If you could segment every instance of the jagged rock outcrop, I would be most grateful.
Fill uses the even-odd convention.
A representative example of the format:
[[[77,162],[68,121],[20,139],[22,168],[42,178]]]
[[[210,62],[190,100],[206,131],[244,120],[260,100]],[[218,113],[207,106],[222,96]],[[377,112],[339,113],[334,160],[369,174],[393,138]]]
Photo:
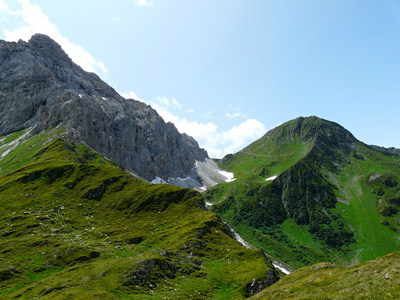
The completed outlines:
[[[204,161],[208,156],[205,150],[199,148],[198,143],[192,138],[184,134],[180,134],[172,123],[165,123],[155,110],[143,103],[132,99],[125,99],[96,75],[85,71],[73,62],[57,43],[45,35],[37,34],[28,41],[10,42],[0,41],[0,136],[31,127],[35,128],[29,133],[33,135],[56,126],[65,126],[67,139],[73,142],[84,142],[96,151],[121,165],[129,171],[133,172],[148,180],[153,180],[156,176],[166,180],[177,177],[184,178],[190,176],[194,179],[192,185],[202,185],[194,169],[195,161]]]

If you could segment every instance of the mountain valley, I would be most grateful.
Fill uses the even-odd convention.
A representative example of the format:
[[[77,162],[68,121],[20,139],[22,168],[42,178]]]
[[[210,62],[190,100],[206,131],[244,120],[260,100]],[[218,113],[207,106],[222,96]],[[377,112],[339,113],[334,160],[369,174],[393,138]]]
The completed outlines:
[[[192,137],[178,131],[172,123],[165,123],[155,110],[143,102],[124,98],[96,75],[85,71],[73,62],[55,41],[39,33],[28,42],[0,42],[0,299],[322,299],[365,298],[394,299],[399,297],[400,167],[400,149],[366,145],[339,124],[316,117],[300,117],[278,126],[242,150],[219,159],[211,159]],[[273,265],[294,271],[287,275]]]
[[[118,166],[83,145],[68,143],[59,137],[38,149],[34,149],[49,137],[44,135],[36,140],[36,146],[26,143],[24,151],[36,153],[28,156],[35,160],[5,175],[0,178],[0,195],[2,212],[0,222],[1,240],[0,297],[19,298],[61,299],[81,297],[108,299],[148,299],[155,293],[161,298],[168,299],[188,298],[205,299],[217,297],[240,298],[254,294],[264,287],[276,282],[279,277],[271,263],[260,250],[246,249],[239,244],[218,217],[205,209],[201,193],[164,184],[156,185],[147,183],[142,179],[133,177]],[[14,160],[24,160],[25,153],[14,156]]]

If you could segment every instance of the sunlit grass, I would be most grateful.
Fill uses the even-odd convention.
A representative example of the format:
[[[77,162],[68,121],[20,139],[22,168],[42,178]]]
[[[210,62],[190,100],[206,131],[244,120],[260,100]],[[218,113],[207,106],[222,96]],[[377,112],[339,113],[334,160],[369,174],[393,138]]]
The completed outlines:
[[[255,278],[260,279],[266,278],[266,271],[272,268],[259,250],[249,250],[227,235],[227,229],[214,213],[201,209],[202,196],[197,192],[168,185],[153,185],[134,178],[119,167],[84,146],[71,144],[59,138],[43,145],[49,136],[44,134],[28,140],[10,152],[10,160],[2,163],[10,171],[0,177],[0,250],[2,254],[0,262],[0,296],[8,298],[16,297],[48,299],[61,299],[81,297],[108,299],[149,299],[156,295],[161,299],[211,299],[241,299],[247,296],[243,288]],[[143,276],[136,283],[134,276]]]

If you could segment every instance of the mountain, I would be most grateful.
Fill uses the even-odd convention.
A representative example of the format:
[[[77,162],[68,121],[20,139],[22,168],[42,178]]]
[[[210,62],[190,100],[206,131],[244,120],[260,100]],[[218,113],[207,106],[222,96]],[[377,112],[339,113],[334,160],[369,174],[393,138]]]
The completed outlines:
[[[164,184],[152,184],[147,181],[172,184],[193,188],[213,185],[225,179],[215,164],[190,136],[179,133],[173,124],[165,122],[150,106],[132,99],[125,99],[93,73],[86,72],[72,62],[59,45],[45,35],[37,34],[28,42],[0,42],[0,289],[0,298],[49,299],[148,299],[156,297],[162,299],[241,299],[256,294],[279,279],[279,275],[263,251],[243,247],[235,239],[233,234],[217,215],[207,210],[202,195],[195,190]]]
[[[315,117],[301,117],[286,123],[268,132],[264,136],[236,154],[226,156],[219,162],[221,168],[234,173],[236,181],[220,184],[207,191],[206,200],[213,204],[212,209],[236,230],[242,237],[253,245],[262,248],[273,257],[286,263],[294,269],[322,261],[334,261],[346,264],[361,262],[399,250],[398,233],[400,228],[399,217],[400,195],[399,191],[400,173],[400,160],[396,154],[376,149],[359,141],[347,130],[338,124]]]
[[[72,62],[59,45],[45,35],[37,34],[28,42],[0,42],[0,298],[57,299],[87,298],[92,299],[241,299],[255,296],[261,298],[323,298],[328,292],[338,299],[342,291],[359,296],[371,292],[378,297],[392,292],[390,288],[375,281],[380,278],[393,285],[397,279],[395,260],[399,253],[377,258],[400,249],[398,240],[400,229],[400,198],[399,194],[400,166],[398,149],[365,145],[339,124],[315,117],[294,119],[268,132],[260,139],[237,153],[226,156],[216,164],[192,137],[179,133],[172,123],[167,123],[149,106],[133,99],[125,99],[93,73],[86,72]],[[289,269],[299,269],[280,279],[271,259]],[[362,280],[375,285],[375,291],[353,287]],[[243,247],[235,240],[236,232],[257,249]],[[232,172],[236,179],[227,181],[221,169]],[[207,189],[204,195],[190,188]],[[353,266],[342,267],[332,262]]]
[[[4,173],[0,178],[0,298],[9,299],[154,299],[241,299],[256,294],[279,279],[278,273],[261,250],[248,249],[240,245],[220,219],[213,213],[206,210],[202,195],[198,192],[165,184],[151,184],[126,172],[119,166],[82,144],[70,142],[62,138],[56,138],[48,142],[54,132],[40,134],[22,143],[14,150],[13,160],[1,165]],[[2,139],[0,143],[9,143],[11,139],[17,140],[19,136],[15,134]]]
[[[203,183],[196,170],[196,161],[203,162],[208,158],[206,151],[200,148],[195,140],[185,134],[180,134],[172,123],[165,123],[155,110],[143,103],[132,99],[124,99],[111,87],[104,82],[96,74],[86,72],[72,61],[56,42],[43,34],[36,34],[28,41],[10,42],[0,41],[0,137],[23,130],[29,130],[28,136],[32,137],[44,131],[58,129],[68,141],[83,143],[132,172],[149,181],[157,179],[187,187],[201,187]]]

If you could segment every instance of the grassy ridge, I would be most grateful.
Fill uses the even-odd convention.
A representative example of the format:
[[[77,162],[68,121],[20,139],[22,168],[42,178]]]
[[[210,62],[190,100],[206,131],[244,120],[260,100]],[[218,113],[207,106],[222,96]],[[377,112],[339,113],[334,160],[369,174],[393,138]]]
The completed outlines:
[[[250,299],[399,299],[400,295],[400,289],[399,285],[400,277],[400,266],[398,262],[400,258],[400,253],[396,252],[367,262],[350,267],[345,267],[331,263],[321,263],[308,267],[297,270],[282,279],[272,286]]]
[[[156,295],[161,299],[240,299],[253,294],[252,284],[254,279],[258,282],[271,284],[276,278],[275,270],[260,250],[246,249],[233,239],[227,229],[215,214],[202,209],[203,199],[198,192],[166,185],[152,185],[130,176],[120,168],[84,146],[69,144],[59,138],[39,147],[40,136],[35,141],[27,140],[5,156],[10,160],[2,161],[3,166],[13,170],[0,177],[0,297],[11,298],[15,297],[49,299],[64,299],[78,297],[109,299],[148,299]]]

